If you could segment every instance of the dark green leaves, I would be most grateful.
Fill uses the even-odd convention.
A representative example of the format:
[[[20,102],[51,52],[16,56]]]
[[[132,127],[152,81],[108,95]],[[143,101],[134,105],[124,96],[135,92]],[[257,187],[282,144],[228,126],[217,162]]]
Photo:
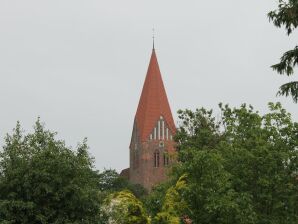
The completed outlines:
[[[196,223],[273,223],[296,224],[298,220],[298,183],[297,179],[298,169],[298,123],[292,121],[291,116],[280,104],[269,103],[270,112],[262,116],[250,106],[244,104],[238,108],[231,108],[227,105],[220,104],[222,118],[218,121],[203,108],[194,112],[187,110],[179,112],[181,120],[177,135],[180,162],[174,168],[174,176],[178,177],[187,173],[187,189],[182,193],[189,209],[184,212]]]
[[[291,82],[284,84],[280,87],[280,89],[277,94],[280,95],[290,96],[292,97],[294,102],[297,103],[298,101],[298,83],[297,81],[295,82]]]
[[[38,119],[34,127],[34,132],[26,135],[24,135],[18,123],[12,135],[7,135],[6,142],[0,155],[0,223],[22,223],[26,224],[43,223],[98,223],[100,202],[99,198],[98,179],[96,172],[92,170],[92,160],[89,156],[86,140],[85,139],[75,152],[66,146],[64,142],[55,139],[55,134],[45,129]]]
[[[274,25],[280,28],[281,26],[285,26],[288,35],[291,34],[294,29],[297,28],[298,24],[298,1],[296,0],[279,0],[279,2],[278,9],[274,11],[269,12],[268,15],[269,19],[273,21]]]
[[[289,76],[293,74],[293,66],[294,68],[297,64],[298,66],[298,47],[296,46],[293,50],[287,51],[281,58],[281,62],[272,66],[272,68],[278,72],[280,74],[285,74]]]
[[[279,5],[277,10],[269,12],[268,15],[269,19],[273,21],[274,25],[278,27],[284,26],[287,30],[287,34],[290,35],[293,31],[293,30],[297,28],[298,24],[298,0],[279,0]],[[280,62],[272,66],[271,67],[280,74],[290,76],[294,73],[294,67],[298,65],[298,45],[292,50],[290,50],[284,53],[280,60]],[[291,96],[296,104],[298,101],[298,93],[297,82],[291,82],[285,84],[281,86],[279,91],[278,91],[277,95]]]

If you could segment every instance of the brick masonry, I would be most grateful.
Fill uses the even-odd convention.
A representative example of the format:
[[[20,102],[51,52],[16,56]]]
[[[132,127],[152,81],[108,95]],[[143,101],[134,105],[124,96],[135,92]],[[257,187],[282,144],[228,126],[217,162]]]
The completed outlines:
[[[155,185],[167,179],[167,174],[173,162],[173,156],[175,152],[174,142],[172,138],[176,131],[175,125],[173,119],[159,67],[155,51],[155,49],[153,49],[148,68],[146,77],[140,99],[134,122],[131,141],[129,149],[130,161],[130,167],[122,171],[120,175],[127,177],[133,183],[140,184],[149,190]]]

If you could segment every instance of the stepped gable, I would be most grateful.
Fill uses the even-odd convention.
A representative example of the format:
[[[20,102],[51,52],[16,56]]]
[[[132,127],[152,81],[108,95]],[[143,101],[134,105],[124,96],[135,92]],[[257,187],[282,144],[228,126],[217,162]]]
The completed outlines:
[[[151,57],[146,77],[140,99],[135,117],[135,121],[137,125],[141,140],[142,141],[146,141],[161,115],[167,124],[172,134],[175,134],[176,130],[174,122],[168,100],[162,78],[157,59],[155,49],[153,48]]]

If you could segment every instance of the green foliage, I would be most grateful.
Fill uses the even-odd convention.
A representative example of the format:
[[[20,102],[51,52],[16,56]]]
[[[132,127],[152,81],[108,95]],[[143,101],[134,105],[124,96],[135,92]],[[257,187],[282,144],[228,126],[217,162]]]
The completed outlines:
[[[187,187],[182,192],[183,197],[188,206],[186,214],[196,223],[298,223],[298,182],[297,178],[298,172],[298,123],[293,122],[290,115],[278,104],[269,103],[270,112],[262,116],[250,106],[242,105],[239,109],[221,105],[222,119],[217,123],[211,111],[200,109],[194,112],[187,110],[178,112],[181,120],[181,126],[178,131],[176,138],[178,145],[180,162],[174,169],[174,174],[178,177],[187,172]]]
[[[274,25],[280,28],[281,26],[285,26],[288,35],[291,34],[294,29],[297,28],[298,24],[298,1],[296,0],[279,0],[279,2],[278,9],[274,11],[269,12],[268,14],[269,18],[273,21]]]
[[[126,190],[110,194],[105,200],[101,208],[101,222],[107,224],[149,224],[150,222],[146,214],[142,203],[130,192]]]
[[[272,20],[274,25],[278,27],[285,26],[288,36],[292,33],[294,29],[296,29],[298,25],[298,0],[279,0],[278,10],[273,11],[269,12],[268,15],[269,19]],[[298,45],[292,50],[288,50],[290,51],[285,52],[281,58],[280,63],[274,65],[271,67],[280,74],[289,76],[293,75],[294,71],[294,67],[298,65]],[[298,101],[298,81],[294,81],[285,84],[281,86],[278,92],[278,96],[279,95],[291,96],[296,104]]]
[[[125,185],[123,181],[120,177],[118,173],[114,170],[110,169],[107,169],[98,175],[99,179],[99,189],[102,191],[117,191],[123,188]]]
[[[103,194],[107,195],[111,193],[124,190],[128,190],[132,192],[137,198],[141,198],[147,195],[147,191],[142,185],[130,183],[126,178],[120,176],[115,170],[111,169],[107,169],[102,172],[98,175],[99,179],[99,188],[102,193]]]
[[[214,117],[212,115],[212,110],[208,110],[201,108],[202,109],[197,109],[194,112],[190,110],[186,109],[185,111],[179,110],[178,113],[178,117],[181,123],[179,129],[174,138],[177,143],[177,150],[179,151],[178,158],[181,162],[187,161],[192,158],[187,157],[191,154],[185,153],[185,149],[193,148],[212,149],[218,144],[222,137],[219,131],[219,126],[220,124],[216,122]]]
[[[161,224],[179,224],[181,218],[183,214],[185,214],[188,208],[187,204],[184,199],[182,195],[182,192],[186,190],[187,186],[186,181],[187,177],[186,175],[182,175],[178,180],[175,186],[170,187],[167,191],[165,197],[162,207],[161,212],[158,213],[154,218],[152,223]]]
[[[161,211],[163,203],[165,198],[166,192],[173,184],[171,181],[169,181],[160,184],[154,187],[151,191],[147,196],[142,198],[142,200],[146,209],[151,217],[155,217],[157,214],[157,213]]]
[[[269,103],[269,113],[262,116],[250,106],[243,105],[239,108],[231,108],[227,105],[220,104],[222,118],[217,121],[212,112],[205,109],[179,111],[180,126],[175,137],[178,151],[178,162],[174,165],[170,181],[156,186],[148,196],[143,187],[129,183],[127,179],[123,178],[114,170],[105,170],[100,173],[93,171],[93,161],[88,154],[86,139],[74,151],[65,146],[64,142],[55,139],[55,133],[45,130],[38,120],[35,125],[33,134],[24,135],[18,123],[12,135],[7,135],[5,144],[0,154],[0,223],[60,223],[145,224],[150,222],[142,202],[138,198],[142,199],[152,219],[153,224],[197,223],[228,224],[232,223],[259,224],[297,224],[298,217],[298,123],[293,122],[290,115],[280,104]]]
[[[291,82],[284,84],[281,86],[280,85],[280,89],[277,94],[277,95],[292,96],[293,99],[297,104],[298,100],[298,82],[296,81],[292,81],[294,82]]]
[[[190,152],[193,156],[193,160],[185,163],[180,168],[179,172],[186,172],[188,175],[188,189],[183,193],[184,199],[187,203],[189,207],[189,212],[185,213],[196,223],[254,223],[255,219],[254,212],[249,204],[249,198],[247,195],[236,192],[232,186],[231,180],[232,176],[224,168],[223,164],[224,160],[220,154],[212,151],[202,150],[192,150]]]
[[[92,169],[93,160],[88,156],[88,147],[85,140],[78,147],[76,151],[72,151],[70,148],[66,147],[64,142],[55,139],[55,133],[45,130],[39,119],[34,126],[34,132],[31,134],[23,135],[19,122],[11,135],[7,135],[3,149],[0,154],[0,223],[28,223],[32,224],[37,223],[98,223],[99,205],[98,179],[96,174]]]

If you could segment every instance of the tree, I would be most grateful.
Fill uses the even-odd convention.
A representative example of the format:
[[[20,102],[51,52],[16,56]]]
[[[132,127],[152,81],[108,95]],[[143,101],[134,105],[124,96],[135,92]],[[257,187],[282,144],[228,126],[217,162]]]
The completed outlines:
[[[144,209],[142,204],[130,191],[124,190],[125,191],[116,192],[109,195],[105,200],[101,208],[101,223],[108,224],[149,224],[150,222]]]
[[[243,105],[239,108],[231,108],[227,105],[220,105],[222,119],[217,122],[211,112],[201,108],[193,112],[189,110],[179,111],[180,124],[176,137],[177,145],[180,161],[174,169],[173,173],[177,178],[186,173],[187,177],[187,188],[182,193],[189,209],[187,215],[196,223],[286,223],[295,224],[298,220],[298,135],[298,123],[292,121],[290,114],[285,111],[279,103],[275,104],[269,103],[270,112],[262,116],[250,106]]]
[[[102,193],[103,194],[107,195],[111,193],[124,190],[128,190],[132,192],[137,198],[141,198],[147,195],[147,191],[142,185],[138,184],[133,184],[129,182],[127,178],[121,177],[115,170],[111,169],[107,169],[98,174],[99,180],[99,188]]]
[[[150,193],[146,196],[142,198],[142,202],[143,202],[146,209],[151,217],[155,217],[162,209],[163,203],[164,205],[165,196],[167,191],[174,183],[173,184],[171,180],[159,184],[153,187],[153,188]]]
[[[224,158],[218,153],[214,151],[198,150],[193,149],[191,153],[194,158],[190,161],[183,163],[179,169],[179,175],[184,172],[187,174],[187,188],[181,193],[189,209],[184,212],[189,216],[194,223],[211,223],[215,224],[218,223],[222,224],[237,223],[255,223],[256,217],[251,205],[249,195],[241,192],[238,192],[233,189],[232,176],[224,167]]]
[[[0,154],[0,223],[22,223],[26,224],[43,223],[98,223],[100,203],[97,174],[93,169],[93,161],[88,154],[88,147],[85,139],[82,144],[79,144],[75,152],[66,146],[64,142],[55,139],[55,133],[45,130],[43,126],[38,119],[35,124],[33,133],[25,135],[21,130],[20,124],[18,123],[12,135],[7,135],[5,139],[5,144]]]
[[[155,216],[152,223],[161,224],[179,224],[182,218],[182,217],[186,212],[188,208],[187,204],[182,195],[183,194],[181,193],[187,189],[187,185],[186,181],[187,177],[186,175],[182,175],[178,180],[176,184],[168,189],[166,192],[161,211]]]
[[[274,25],[279,28],[283,26],[287,29],[287,35],[290,35],[293,31],[293,30],[297,28],[298,24],[298,0],[279,0],[278,9],[274,11],[268,12],[269,19],[272,20]],[[292,50],[290,50],[284,53],[279,63],[272,66],[273,70],[275,70],[280,74],[289,76],[293,75],[294,71],[294,67],[298,65],[298,45]],[[281,86],[279,92],[278,90],[278,95],[282,95],[291,96],[296,104],[298,101],[298,81],[294,81],[285,84]]]

